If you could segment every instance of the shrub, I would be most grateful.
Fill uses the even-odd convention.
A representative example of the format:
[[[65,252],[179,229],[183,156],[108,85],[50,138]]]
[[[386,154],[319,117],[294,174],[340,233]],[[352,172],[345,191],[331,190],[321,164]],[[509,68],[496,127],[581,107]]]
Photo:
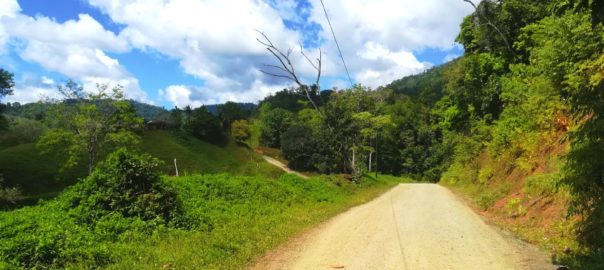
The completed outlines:
[[[482,192],[478,197],[476,201],[476,202],[478,205],[482,210],[487,210],[490,206],[494,205],[493,204],[496,200],[496,195],[493,193],[486,191],[482,191]]]
[[[527,212],[525,208],[522,204],[520,199],[518,198],[513,198],[508,201],[505,206],[508,214],[509,215],[513,217],[523,215]]]
[[[535,196],[542,195],[554,194],[557,192],[560,181],[560,177],[559,173],[549,173],[547,174],[534,174],[527,177],[524,187],[524,191],[528,194]]]
[[[120,149],[109,156],[106,161],[99,165],[92,174],[83,181],[75,185],[66,195],[66,199],[70,214],[74,215],[89,222],[99,220],[105,215],[116,212],[126,217],[137,217],[143,220],[157,220],[166,224],[172,219],[178,210],[178,205],[175,192],[161,183],[158,169],[160,161],[146,154],[135,154],[124,149]]]
[[[112,154],[94,170],[92,174],[72,187],[58,198],[34,207],[27,207],[10,212],[0,213],[0,260],[14,267],[33,268],[63,268],[71,264],[81,262],[99,267],[115,262],[120,252],[109,248],[117,242],[143,241],[159,229],[166,226],[172,226],[181,220],[182,207],[173,188],[161,182],[157,169],[159,161],[145,154],[137,154],[121,149]]]
[[[494,173],[492,168],[489,166],[485,166],[479,170],[478,177],[479,182],[480,184],[484,184],[488,182],[490,180]]]

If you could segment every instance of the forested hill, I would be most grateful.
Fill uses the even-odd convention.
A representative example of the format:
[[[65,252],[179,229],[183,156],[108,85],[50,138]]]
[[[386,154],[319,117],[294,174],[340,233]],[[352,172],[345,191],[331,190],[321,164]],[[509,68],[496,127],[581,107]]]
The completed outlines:
[[[455,61],[451,62],[448,62],[442,65],[431,68],[422,73],[401,78],[392,82],[384,87],[387,89],[391,89],[396,95],[404,95],[412,98],[421,103],[425,104],[434,105],[437,101],[441,99],[444,94],[443,89],[443,70],[448,67],[454,65]]]
[[[16,102],[14,103],[8,103],[4,109],[3,113],[9,115],[23,117],[25,118],[39,120],[44,118],[49,108],[47,103],[42,102],[22,104]],[[129,100],[129,102],[136,111],[138,116],[142,117],[145,121],[158,120],[169,121],[170,115],[170,111],[162,107],[141,102],[133,100]],[[253,103],[232,103],[244,110],[253,110],[257,106]],[[207,110],[217,116],[219,112],[218,108],[225,104],[214,104],[210,105],[206,105]]]
[[[323,97],[315,94],[316,109],[300,92],[283,91],[264,100],[251,126],[260,133],[252,138],[253,143],[280,149],[292,168],[328,173],[343,172],[352,175],[376,171],[384,173],[408,175],[428,181],[439,181],[467,195],[483,210],[530,241],[537,243],[555,254],[556,259],[580,268],[601,267],[604,247],[604,158],[604,123],[601,119],[604,112],[604,29],[602,22],[604,11],[601,1],[573,1],[508,0],[504,1],[482,1],[474,13],[464,18],[457,41],[464,46],[465,54],[456,60],[418,75],[406,77],[373,91],[357,85],[353,90],[336,92]]]

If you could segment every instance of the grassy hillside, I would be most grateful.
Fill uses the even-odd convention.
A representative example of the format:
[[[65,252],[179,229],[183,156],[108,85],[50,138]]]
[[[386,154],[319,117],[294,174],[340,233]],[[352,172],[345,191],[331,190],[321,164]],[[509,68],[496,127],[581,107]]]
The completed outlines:
[[[224,146],[219,146],[207,143],[186,135],[175,135],[168,131],[146,131],[142,137],[141,151],[147,152],[163,161],[162,171],[166,174],[174,175],[174,158],[177,159],[180,175],[187,175],[191,174],[228,172],[235,175],[255,175],[273,178],[277,177],[284,172],[267,163],[259,156],[249,149],[230,143]],[[86,175],[86,168],[82,166],[61,173],[59,169],[61,165],[59,161],[61,157],[41,154],[32,142],[6,148],[0,150],[0,173],[4,175],[5,183],[9,186],[18,186],[32,200],[42,197],[47,197],[56,195],[68,185],[75,183],[77,179]]]
[[[143,134],[143,142],[141,146],[142,150],[164,161],[163,172],[169,175],[175,175],[174,158],[176,158],[180,175],[203,173],[216,173],[227,172],[237,175],[256,175],[274,178],[283,173],[277,168],[267,163],[258,155],[251,150],[238,145],[234,142],[230,142],[223,146],[219,146],[202,141],[190,136],[178,133],[173,133],[169,131],[148,131]]]
[[[74,182],[77,178],[85,175],[86,170],[83,166],[72,170],[66,171],[60,174],[59,169],[61,165],[58,161],[57,157],[50,155],[42,155],[33,143],[26,143],[0,150],[0,173],[3,174],[7,186],[17,186],[21,188],[26,195],[35,195],[54,194],[62,190],[66,185]]]

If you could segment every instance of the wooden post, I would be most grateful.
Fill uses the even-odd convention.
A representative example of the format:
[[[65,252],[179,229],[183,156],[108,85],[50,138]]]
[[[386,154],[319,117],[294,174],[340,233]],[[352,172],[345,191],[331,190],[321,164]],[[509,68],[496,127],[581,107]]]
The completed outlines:
[[[174,161],[175,171],[176,176],[178,177],[179,175],[177,164],[177,161],[175,157]]]
[[[369,155],[368,166],[368,172],[371,172],[372,166],[372,153],[371,151]]]

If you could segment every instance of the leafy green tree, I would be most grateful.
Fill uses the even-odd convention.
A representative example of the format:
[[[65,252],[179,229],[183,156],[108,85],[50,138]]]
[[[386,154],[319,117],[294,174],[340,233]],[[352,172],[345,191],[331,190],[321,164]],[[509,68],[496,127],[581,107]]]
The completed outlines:
[[[177,130],[181,130],[183,125],[183,111],[176,106],[170,111],[170,119],[172,127]]]
[[[236,120],[246,119],[249,115],[249,112],[243,108],[238,104],[234,102],[229,101],[224,104],[222,104],[217,107],[218,117],[220,118],[223,129],[227,130],[231,128],[231,123]]]
[[[280,147],[281,143],[280,142],[281,136],[289,127],[293,121],[293,114],[287,110],[279,108],[270,109],[270,105],[267,110],[261,114],[261,127],[260,142],[264,145],[271,147]]]
[[[231,125],[231,134],[234,139],[239,142],[244,142],[250,138],[251,134],[250,126],[248,121],[246,120],[235,120]]]
[[[52,128],[41,137],[36,145],[45,153],[54,153],[67,158],[63,168],[73,167],[84,159],[90,174],[94,168],[100,155],[108,153],[111,149],[121,146],[133,147],[137,145],[141,138],[134,132],[142,126],[143,122],[142,118],[137,117],[136,113],[130,103],[124,99],[122,87],[118,86],[111,89],[106,85],[97,85],[96,93],[85,92],[83,88],[72,81],[68,81],[65,85],[57,88],[66,98],[63,102],[55,104],[49,124]]]
[[[321,162],[321,157],[325,155],[317,136],[314,135],[311,127],[299,124],[295,124],[288,128],[281,138],[281,150],[283,155],[289,162],[288,166],[293,169],[298,170],[310,171],[311,170],[317,170]]]
[[[15,86],[13,76],[15,76],[11,73],[1,68],[0,69],[0,98],[1,98],[7,95],[12,95],[14,86]]]
[[[303,109],[306,102],[308,102],[305,97],[293,89],[284,89],[264,98],[261,103],[268,103],[274,108],[279,108],[283,109],[288,110],[294,113],[299,111]]]
[[[187,118],[187,120],[185,123],[184,130],[190,134],[200,139],[215,143],[219,142],[222,138],[222,133],[221,124],[219,118],[213,114],[209,112],[205,106],[201,106],[201,107],[194,109]],[[187,108],[185,108],[185,116],[187,113]]]
[[[13,74],[1,68],[0,69],[0,100],[7,95],[12,95],[14,86]],[[8,121],[2,113],[5,109],[5,105],[0,104],[0,131],[8,129]]]
[[[353,173],[359,177],[366,170],[370,172],[372,171],[372,165],[374,162],[378,136],[386,129],[392,127],[393,125],[390,115],[374,115],[369,112],[365,111],[363,112],[353,114],[354,123],[358,130],[359,137],[359,141],[353,145],[353,152],[355,155],[353,161],[357,163],[353,165],[354,170]],[[368,163],[364,163],[366,159]]]

